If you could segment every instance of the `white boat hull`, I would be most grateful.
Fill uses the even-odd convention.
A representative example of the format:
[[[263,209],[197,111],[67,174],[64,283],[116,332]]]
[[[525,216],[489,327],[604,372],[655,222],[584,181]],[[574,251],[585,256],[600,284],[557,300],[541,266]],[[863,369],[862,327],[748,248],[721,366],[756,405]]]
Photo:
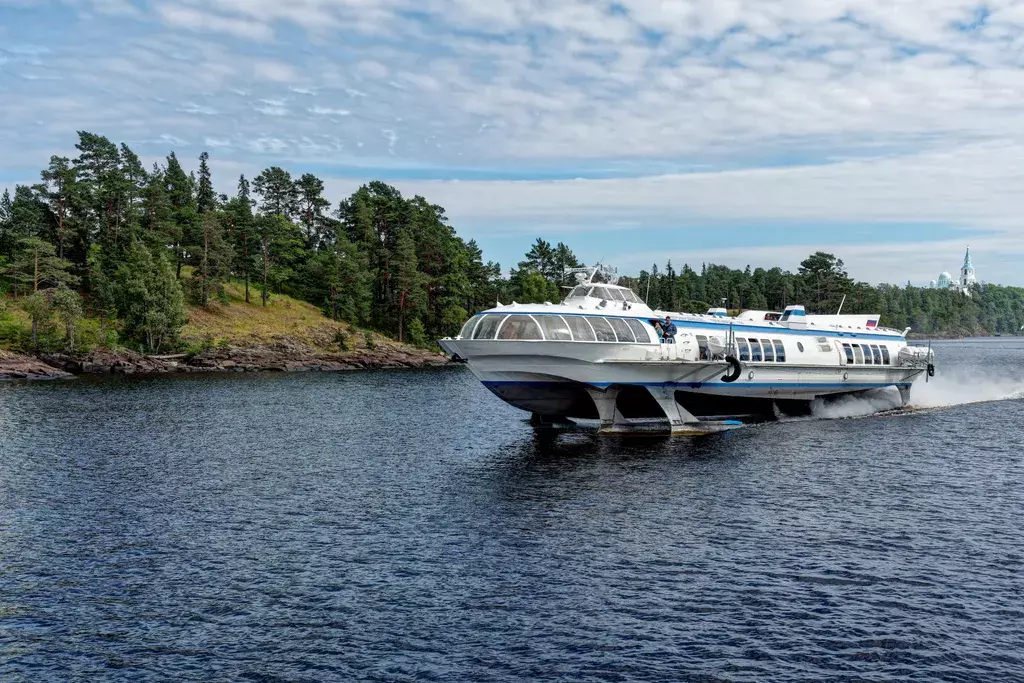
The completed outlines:
[[[608,285],[567,297],[563,303],[499,306],[472,317],[457,338],[438,340],[446,353],[464,362],[488,389],[510,404],[534,414],[534,423],[545,425],[563,424],[570,418],[600,419],[602,431],[632,431],[654,427],[671,432],[714,431],[734,423],[710,424],[700,417],[735,415],[749,411],[773,414],[807,406],[815,399],[894,387],[906,405],[912,382],[923,373],[933,373],[931,349],[908,349],[903,333],[877,327],[877,316],[806,316],[801,306],[790,306],[781,317],[753,311],[731,319],[721,310],[702,316],[684,314],[674,317],[650,310],[625,289],[620,292]],[[608,303],[618,291],[621,303]]]

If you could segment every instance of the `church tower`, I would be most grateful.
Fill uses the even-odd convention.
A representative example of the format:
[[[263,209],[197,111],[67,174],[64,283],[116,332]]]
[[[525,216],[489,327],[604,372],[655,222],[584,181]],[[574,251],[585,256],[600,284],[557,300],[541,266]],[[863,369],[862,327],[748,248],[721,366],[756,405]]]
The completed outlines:
[[[964,292],[968,291],[970,287],[977,283],[975,272],[971,259],[970,251],[968,246],[966,251],[963,265],[961,271],[960,283]]]

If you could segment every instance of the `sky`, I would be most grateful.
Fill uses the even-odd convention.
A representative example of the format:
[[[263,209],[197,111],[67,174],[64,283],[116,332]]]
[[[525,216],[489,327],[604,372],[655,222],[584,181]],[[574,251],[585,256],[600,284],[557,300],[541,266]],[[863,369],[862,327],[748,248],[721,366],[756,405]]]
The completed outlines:
[[[125,142],[146,160],[157,161],[172,150],[194,167],[199,153],[209,150],[217,190],[232,194],[238,174],[254,175],[271,164],[321,176],[335,202],[369,179],[382,179],[443,206],[460,236],[477,239],[488,258],[513,267],[536,237],[565,242],[588,264],[602,259],[626,274],[665,261],[795,268],[816,249],[836,253],[858,281],[925,284],[945,269],[956,275],[969,244],[980,280],[1024,286],[1024,2],[948,0],[40,0],[0,0],[0,186],[35,180],[52,153],[73,156],[77,129]]]

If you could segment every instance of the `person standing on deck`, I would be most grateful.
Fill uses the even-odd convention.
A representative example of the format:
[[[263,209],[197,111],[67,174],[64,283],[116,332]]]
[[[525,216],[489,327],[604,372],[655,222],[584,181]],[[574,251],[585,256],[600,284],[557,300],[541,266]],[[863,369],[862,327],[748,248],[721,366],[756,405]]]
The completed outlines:
[[[666,316],[663,324],[662,325],[662,334],[664,343],[675,343],[675,338],[677,331],[677,327],[671,320],[670,316]]]

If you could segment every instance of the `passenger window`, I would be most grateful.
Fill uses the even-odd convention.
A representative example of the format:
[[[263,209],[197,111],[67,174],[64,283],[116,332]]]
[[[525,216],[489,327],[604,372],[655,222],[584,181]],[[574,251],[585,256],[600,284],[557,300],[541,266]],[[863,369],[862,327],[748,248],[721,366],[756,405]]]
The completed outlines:
[[[540,324],[546,340],[572,341],[572,336],[568,326],[561,316],[551,315],[537,315],[536,318]]]
[[[530,315],[510,315],[503,323],[498,332],[498,339],[505,340],[542,340],[543,338],[539,325]]]
[[[766,339],[762,339],[761,344],[763,348],[764,358],[765,362],[774,362],[774,353],[772,343]]]
[[[890,353],[888,347],[885,345],[881,345],[880,349],[884,365],[890,365],[891,363]]]
[[[876,345],[871,345],[871,349],[875,365],[882,365],[882,360],[881,353],[879,347]]]
[[[505,317],[504,313],[497,315],[485,315],[473,331],[473,339],[491,340],[495,338],[495,334],[500,324]]]
[[[635,343],[636,341],[634,334],[624,320],[620,318],[608,318],[610,323],[615,332],[619,342]]]
[[[597,341],[604,342],[616,342],[617,340],[614,332],[608,321],[603,318],[595,317],[590,317],[587,321],[591,323],[595,333]]]
[[[597,341],[592,328],[585,318],[580,316],[566,316],[566,320],[572,332],[575,341],[583,341],[590,342]]]
[[[854,352],[856,364],[864,364],[864,356],[861,347],[855,344],[852,347]]]
[[[781,340],[773,340],[775,352],[776,361],[782,363],[786,362],[785,348]]]
[[[843,347],[847,364],[854,364],[854,354],[850,344],[844,342]]]
[[[625,319],[626,324],[630,327],[638,343],[652,343],[648,329],[643,323],[636,319]]]
[[[749,339],[751,350],[751,362],[761,362],[763,357],[762,358],[761,348],[758,340],[754,339]]]
[[[739,361],[750,361],[750,349],[748,344],[746,340],[742,338],[738,338],[737,340],[739,348]]]
[[[472,337],[472,332],[477,323],[484,317],[481,315],[477,315],[470,318],[464,325],[458,336],[463,339],[468,339]]]

